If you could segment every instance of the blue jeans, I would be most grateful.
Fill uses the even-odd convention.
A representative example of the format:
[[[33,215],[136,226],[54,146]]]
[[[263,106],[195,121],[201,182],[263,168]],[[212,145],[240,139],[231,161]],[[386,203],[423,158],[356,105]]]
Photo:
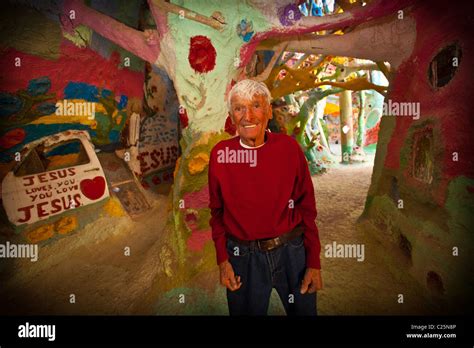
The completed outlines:
[[[241,277],[242,286],[236,291],[227,290],[227,298],[230,315],[267,315],[272,288],[275,288],[283,304],[287,315],[317,315],[316,298],[316,293],[308,294],[300,294],[300,287],[306,270],[306,254],[302,235],[275,249],[264,252],[253,246],[246,246],[230,239],[227,240],[227,251],[229,255],[229,260],[234,270],[235,275]]]

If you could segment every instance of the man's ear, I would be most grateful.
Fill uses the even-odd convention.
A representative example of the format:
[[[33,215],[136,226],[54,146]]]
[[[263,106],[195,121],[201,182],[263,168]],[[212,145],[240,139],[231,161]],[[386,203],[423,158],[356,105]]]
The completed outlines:
[[[268,111],[267,111],[269,114],[268,119],[272,119],[273,117],[272,105],[270,104],[268,104]]]

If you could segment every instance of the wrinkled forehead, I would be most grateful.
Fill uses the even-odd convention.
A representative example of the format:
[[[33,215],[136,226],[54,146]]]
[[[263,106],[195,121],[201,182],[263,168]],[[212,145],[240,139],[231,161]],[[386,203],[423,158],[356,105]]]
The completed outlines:
[[[244,96],[237,94],[233,95],[231,98],[231,105],[243,104],[247,104],[258,101],[259,102],[265,104],[269,104],[265,95],[260,93],[255,93],[251,96]]]

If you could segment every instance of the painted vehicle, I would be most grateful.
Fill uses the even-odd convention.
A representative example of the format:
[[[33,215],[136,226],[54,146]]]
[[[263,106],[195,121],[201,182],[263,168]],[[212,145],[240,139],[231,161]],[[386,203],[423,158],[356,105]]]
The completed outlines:
[[[72,209],[98,202],[109,197],[109,192],[105,176],[90,139],[88,132],[79,130],[70,130],[39,139],[26,145],[22,152],[21,160],[4,178],[2,182],[2,197],[4,208],[10,222],[16,225],[30,224],[62,213]]]

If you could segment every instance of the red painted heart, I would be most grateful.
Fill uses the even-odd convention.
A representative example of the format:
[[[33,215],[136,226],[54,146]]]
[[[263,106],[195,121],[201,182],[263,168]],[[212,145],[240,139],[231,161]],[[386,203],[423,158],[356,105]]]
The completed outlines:
[[[80,187],[81,191],[88,199],[92,200],[96,200],[104,195],[106,184],[104,177],[100,176],[97,176],[93,179],[85,179],[80,182]]]

